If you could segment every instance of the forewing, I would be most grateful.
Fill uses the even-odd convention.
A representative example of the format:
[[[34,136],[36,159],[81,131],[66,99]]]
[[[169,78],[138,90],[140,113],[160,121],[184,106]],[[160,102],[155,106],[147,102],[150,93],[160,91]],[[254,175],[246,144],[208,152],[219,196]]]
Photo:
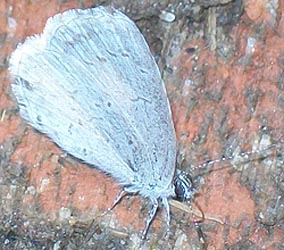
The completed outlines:
[[[154,183],[161,179],[163,184],[170,183],[174,172],[175,156],[176,151],[175,138],[169,107],[164,86],[157,66],[143,37],[133,22],[123,14],[110,8],[99,7],[94,9],[78,10],[71,10],[55,16],[49,20],[42,35],[27,39],[23,45],[19,46],[12,56],[10,70],[15,79],[13,90],[19,102],[22,115],[37,129],[46,134],[67,152],[91,164],[112,175],[124,184]]]

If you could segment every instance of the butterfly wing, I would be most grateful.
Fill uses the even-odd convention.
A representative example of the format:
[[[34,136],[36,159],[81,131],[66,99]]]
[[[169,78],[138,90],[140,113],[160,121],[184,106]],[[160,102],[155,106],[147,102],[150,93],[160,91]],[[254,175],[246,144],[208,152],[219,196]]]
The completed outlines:
[[[164,85],[157,66],[143,37],[133,22],[122,13],[111,8],[98,7],[93,9],[79,10],[70,10],[49,19],[43,33],[27,39],[23,44],[18,47],[11,57],[10,66],[11,73],[14,78],[13,90],[18,100],[22,116],[33,126],[41,132],[45,133],[63,149],[74,156],[110,174],[122,184],[136,186],[138,192],[146,185],[164,185],[171,183],[174,171],[176,148],[175,136],[168,102]]]

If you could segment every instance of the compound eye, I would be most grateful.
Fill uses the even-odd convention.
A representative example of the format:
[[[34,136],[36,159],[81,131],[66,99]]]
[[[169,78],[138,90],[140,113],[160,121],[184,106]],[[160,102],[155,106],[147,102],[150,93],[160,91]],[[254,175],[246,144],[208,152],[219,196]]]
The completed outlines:
[[[183,202],[186,201],[190,200],[190,198],[194,195],[195,191],[192,181],[189,175],[184,172],[181,172],[181,173],[177,175],[174,181],[176,199]]]
[[[184,187],[185,188],[180,180],[177,180],[175,183],[175,192],[177,200],[182,201],[184,201],[184,195],[185,191]]]

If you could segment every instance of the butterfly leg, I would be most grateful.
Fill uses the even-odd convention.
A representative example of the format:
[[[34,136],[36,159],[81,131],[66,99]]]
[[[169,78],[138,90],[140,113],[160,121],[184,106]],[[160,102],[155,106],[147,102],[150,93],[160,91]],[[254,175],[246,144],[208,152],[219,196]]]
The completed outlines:
[[[167,198],[163,198],[162,201],[162,203],[166,211],[166,221],[167,227],[166,232],[166,236],[168,236],[170,232],[170,210],[169,203]]]
[[[152,222],[157,212],[158,206],[158,200],[156,199],[151,199],[152,205],[152,207],[149,213],[148,218],[147,218],[145,227],[142,233],[142,239],[145,239],[149,229],[150,225]]]
[[[108,210],[112,210],[119,202],[120,204],[120,202],[123,198],[124,197],[129,193],[123,188],[116,197],[112,205]]]
[[[107,209],[107,210],[103,212],[102,216],[106,215],[109,211],[113,210],[116,206],[122,199],[122,198],[128,194],[128,192],[123,188],[116,197],[111,207]]]

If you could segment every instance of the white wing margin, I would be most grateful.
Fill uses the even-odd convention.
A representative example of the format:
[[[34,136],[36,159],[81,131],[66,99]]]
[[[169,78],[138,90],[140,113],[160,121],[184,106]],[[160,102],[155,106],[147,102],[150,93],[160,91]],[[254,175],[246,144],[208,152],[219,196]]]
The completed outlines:
[[[22,116],[33,126],[40,131],[45,133],[63,149],[74,156],[110,174],[122,184],[129,185],[148,185],[161,183],[161,187],[171,183],[174,171],[176,148],[175,136],[168,102],[164,86],[158,68],[142,35],[132,21],[122,13],[111,8],[98,7],[94,9],[78,10],[70,10],[49,19],[43,33],[27,39],[12,55],[10,62],[10,71],[15,80],[12,87],[19,103]]]

